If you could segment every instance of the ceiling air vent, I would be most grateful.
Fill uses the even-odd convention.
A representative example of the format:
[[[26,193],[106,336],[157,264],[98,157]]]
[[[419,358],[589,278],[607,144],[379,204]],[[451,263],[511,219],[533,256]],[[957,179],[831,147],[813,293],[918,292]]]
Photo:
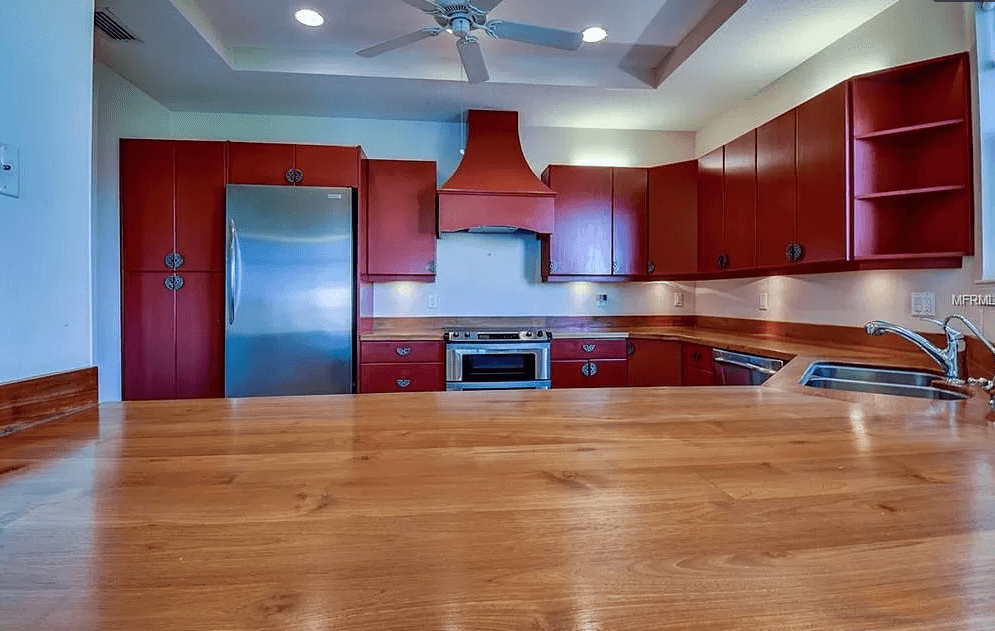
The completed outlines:
[[[118,41],[141,41],[121,23],[119,20],[109,9],[106,8],[95,11],[94,16],[94,26],[111,39]]]

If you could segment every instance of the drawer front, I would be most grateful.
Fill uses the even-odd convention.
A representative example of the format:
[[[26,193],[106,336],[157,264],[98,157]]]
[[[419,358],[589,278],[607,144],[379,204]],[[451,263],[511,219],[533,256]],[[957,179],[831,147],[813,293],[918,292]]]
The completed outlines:
[[[558,340],[554,339],[552,343],[551,356],[552,360],[607,359],[625,359],[627,355],[627,339],[599,339],[593,338],[591,339],[566,339]]]
[[[712,348],[705,346],[694,344],[685,343],[683,346],[683,366],[686,368],[692,368],[712,373],[713,367]]]
[[[715,381],[714,374],[710,371],[706,371],[694,368],[685,367],[683,377],[683,386],[711,386],[715,385]]]
[[[627,360],[612,359],[605,360],[571,360],[551,361],[552,388],[587,388],[610,387],[627,387]]]
[[[440,363],[396,363],[392,364],[361,364],[361,393],[417,392],[436,391],[443,391],[445,387],[444,365]]]
[[[361,363],[390,363],[401,362],[424,363],[444,363],[445,346],[443,342],[425,341],[386,341],[382,342],[361,342]]]

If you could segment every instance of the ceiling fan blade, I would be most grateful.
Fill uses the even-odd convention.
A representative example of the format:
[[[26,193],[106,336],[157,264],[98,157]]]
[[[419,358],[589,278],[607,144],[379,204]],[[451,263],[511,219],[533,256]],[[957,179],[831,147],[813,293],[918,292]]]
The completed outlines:
[[[500,20],[494,20],[487,23],[487,30],[499,38],[533,44],[546,47],[556,48],[573,51],[580,47],[582,40],[582,34],[564,30],[517,23]]]
[[[428,13],[433,13],[440,10],[439,6],[429,0],[402,0],[402,2]]]
[[[464,68],[466,72],[469,83],[474,84],[486,82],[490,79],[489,75],[478,40],[473,36],[460,39],[457,43],[457,48]]]
[[[373,57],[439,34],[444,29],[435,27],[428,27],[404,36],[358,51],[357,54],[363,57]]]
[[[475,8],[485,13],[492,11],[496,6],[500,4],[503,0],[471,0],[470,4]]]

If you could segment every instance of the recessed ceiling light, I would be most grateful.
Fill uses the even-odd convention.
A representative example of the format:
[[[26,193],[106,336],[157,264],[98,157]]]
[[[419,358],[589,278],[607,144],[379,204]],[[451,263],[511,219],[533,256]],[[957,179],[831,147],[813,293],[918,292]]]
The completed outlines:
[[[295,17],[299,22],[307,26],[315,27],[320,26],[324,23],[324,19],[322,15],[311,9],[301,9],[296,12]]]
[[[604,28],[597,26],[593,26],[586,29],[582,32],[583,42],[594,43],[602,41],[607,37],[608,33]]]

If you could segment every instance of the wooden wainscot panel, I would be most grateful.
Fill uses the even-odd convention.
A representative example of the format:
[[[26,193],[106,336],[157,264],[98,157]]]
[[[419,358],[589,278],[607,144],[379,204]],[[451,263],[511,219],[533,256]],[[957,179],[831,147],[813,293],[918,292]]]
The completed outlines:
[[[97,367],[83,369],[38,377],[4,384],[0,384],[0,437],[43,423],[67,416],[94,406],[98,403],[97,384]]]

